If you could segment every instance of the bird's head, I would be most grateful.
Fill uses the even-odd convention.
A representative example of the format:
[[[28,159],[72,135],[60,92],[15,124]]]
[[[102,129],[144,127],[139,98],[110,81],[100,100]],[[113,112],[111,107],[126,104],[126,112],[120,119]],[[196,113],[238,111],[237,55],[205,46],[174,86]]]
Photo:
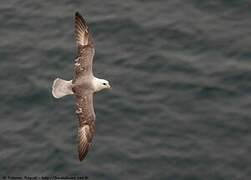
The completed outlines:
[[[104,79],[98,79],[97,77],[96,84],[96,92],[101,90],[104,89],[112,89],[112,88],[109,83],[110,82]]]

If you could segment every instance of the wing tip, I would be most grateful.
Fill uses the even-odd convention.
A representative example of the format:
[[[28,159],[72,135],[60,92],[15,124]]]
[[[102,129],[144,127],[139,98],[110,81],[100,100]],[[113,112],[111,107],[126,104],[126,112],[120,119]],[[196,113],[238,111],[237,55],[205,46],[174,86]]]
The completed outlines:
[[[83,153],[81,153],[79,152],[78,156],[81,163],[83,160],[84,160],[87,155],[89,147],[90,146],[88,146]]]
[[[79,12],[77,12],[79,11],[75,12],[75,36],[77,43],[78,44],[82,45],[82,46],[90,44],[93,44],[93,41],[86,22]]]
[[[77,10],[75,13],[75,17],[76,16],[80,14]]]
[[[76,13],[75,11],[75,19],[77,23],[79,20],[82,21],[83,25],[86,26],[87,26],[85,21],[81,14],[77,11]]]
[[[80,13],[77,11],[75,13],[75,17],[82,17]]]
[[[83,157],[79,156],[79,161],[81,162],[85,159]]]

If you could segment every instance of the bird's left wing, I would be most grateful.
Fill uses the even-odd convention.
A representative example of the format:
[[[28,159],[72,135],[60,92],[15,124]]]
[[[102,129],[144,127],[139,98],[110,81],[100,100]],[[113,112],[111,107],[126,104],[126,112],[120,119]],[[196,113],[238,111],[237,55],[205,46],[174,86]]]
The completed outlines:
[[[89,93],[89,94],[81,96],[76,95],[76,113],[78,117],[79,121],[78,134],[78,148],[79,160],[82,161],[85,157],[87,155],[88,149],[93,138],[94,134],[94,130],[95,124],[94,125],[95,119],[95,114],[93,104],[93,93]]]
[[[76,11],[75,18],[75,36],[77,44],[78,52],[77,57],[75,60],[75,77],[73,81],[74,83],[74,81],[82,76],[92,74],[92,68],[93,58],[95,51],[92,37],[88,27],[85,21],[81,15],[77,12]]]

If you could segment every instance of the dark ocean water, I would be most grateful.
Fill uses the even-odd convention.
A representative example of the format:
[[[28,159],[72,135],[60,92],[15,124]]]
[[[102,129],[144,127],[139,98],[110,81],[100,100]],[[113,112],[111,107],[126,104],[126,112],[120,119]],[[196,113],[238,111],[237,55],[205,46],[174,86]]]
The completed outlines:
[[[183,0],[112,0],[72,1],[68,0],[50,1],[13,0],[0,2],[0,74],[1,80],[0,101],[0,175],[15,176],[88,176],[88,179],[129,180],[246,180],[251,179],[251,22],[251,2],[246,0],[212,0],[208,1],[194,0],[189,1]],[[74,59],[76,55],[76,47],[73,31],[73,18],[76,11],[80,12],[86,19],[93,35],[96,47],[96,53],[94,61],[94,70],[97,77],[108,79],[113,87],[113,91],[104,91],[95,95],[94,100],[96,115],[96,126],[94,140],[85,161],[80,163],[77,156],[76,141],[78,121],[75,112],[75,98],[70,96],[57,100],[52,97],[51,88],[53,80],[58,77],[70,80],[74,74]]]

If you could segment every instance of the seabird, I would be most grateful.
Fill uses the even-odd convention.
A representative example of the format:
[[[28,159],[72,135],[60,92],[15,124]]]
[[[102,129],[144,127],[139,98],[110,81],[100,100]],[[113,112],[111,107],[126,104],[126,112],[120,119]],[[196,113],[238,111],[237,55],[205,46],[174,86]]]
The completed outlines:
[[[54,80],[52,88],[52,95],[56,98],[60,98],[67,95],[74,94],[76,97],[76,113],[78,117],[79,121],[78,132],[78,150],[79,160],[82,161],[86,156],[94,134],[95,118],[95,114],[93,104],[93,94],[103,89],[112,89],[108,81],[103,79],[96,78],[93,74],[92,67],[93,61],[93,57],[95,52],[93,40],[91,34],[87,25],[80,13],[76,12],[75,15],[75,36],[77,44],[77,56],[75,60],[75,77],[69,81],[58,78]]]

